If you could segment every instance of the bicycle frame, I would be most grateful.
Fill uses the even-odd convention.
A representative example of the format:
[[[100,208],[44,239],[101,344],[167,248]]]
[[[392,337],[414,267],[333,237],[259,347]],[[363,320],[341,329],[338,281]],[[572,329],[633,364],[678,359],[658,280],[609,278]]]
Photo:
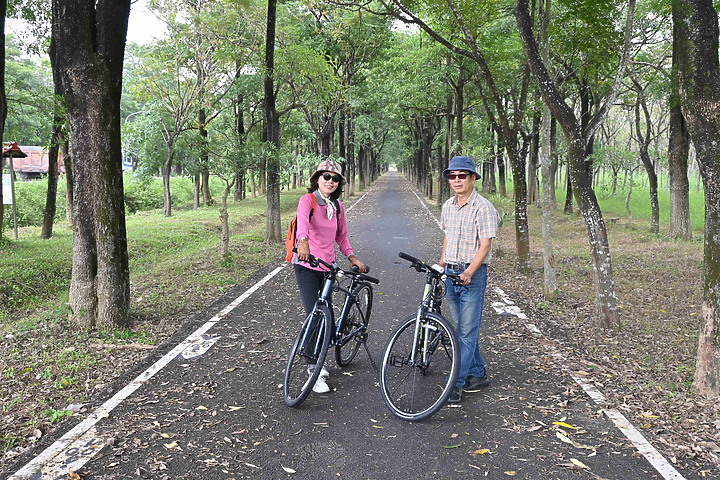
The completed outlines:
[[[427,365],[430,350],[428,343],[430,336],[428,331],[424,332],[424,335],[420,336],[420,320],[426,312],[435,312],[438,308],[436,290],[440,288],[439,284],[442,280],[438,277],[428,270],[422,301],[418,308],[415,323],[414,338],[416,342],[423,341],[422,358],[419,363],[416,356],[418,352],[418,345],[416,344],[412,350],[410,361],[410,365]],[[427,330],[431,329],[438,330],[430,325],[425,324],[424,328]]]
[[[315,307],[319,305],[325,305],[328,309],[331,315],[332,326],[331,331],[330,346],[342,346],[350,341],[354,336],[362,327],[358,327],[344,336],[342,336],[342,330],[349,313],[352,305],[358,301],[353,292],[354,288],[364,282],[363,278],[355,275],[351,275],[351,281],[347,289],[340,286],[338,281],[338,277],[343,275],[342,271],[334,262],[332,265],[321,262],[331,269],[326,272]],[[333,291],[346,293],[345,301],[337,319],[335,317],[335,313],[331,299],[331,295]],[[318,349],[320,344],[321,338],[316,340],[315,353]],[[358,309],[364,320],[365,313],[360,309]],[[303,338],[303,345],[306,345],[307,338]]]

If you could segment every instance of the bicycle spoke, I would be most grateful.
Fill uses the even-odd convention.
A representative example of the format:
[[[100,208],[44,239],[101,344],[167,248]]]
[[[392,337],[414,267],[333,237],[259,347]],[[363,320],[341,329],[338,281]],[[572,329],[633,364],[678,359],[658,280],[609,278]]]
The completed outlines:
[[[405,320],[396,330],[392,336],[385,353],[381,374],[381,383],[384,400],[392,412],[399,417],[406,420],[422,420],[431,416],[444,405],[457,376],[458,364],[455,360],[452,335],[446,320],[436,316],[422,318],[420,332],[424,332],[417,345],[414,339],[415,321],[414,315]],[[416,353],[414,363],[411,354],[414,347]]]

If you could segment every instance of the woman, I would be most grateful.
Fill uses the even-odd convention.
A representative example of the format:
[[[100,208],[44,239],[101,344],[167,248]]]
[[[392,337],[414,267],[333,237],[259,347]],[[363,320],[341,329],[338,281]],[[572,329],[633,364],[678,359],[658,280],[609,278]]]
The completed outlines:
[[[306,316],[310,314],[318,297],[326,268],[322,265],[315,267],[305,263],[312,255],[329,263],[335,262],[335,243],[337,243],[342,254],[346,255],[350,263],[358,267],[361,272],[366,272],[366,267],[355,255],[349,240],[344,207],[338,199],[342,193],[342,186],[346,181],[342,175],[340,165],[331,160],[325,160],[319,164],[318,168],[310,177],[309,193],[300,198],[297,210],[297,221],[296,244],[297,252],[292,259],[301,298],[305,308]],[[313,388],[315,393],[326,393],[330,391],[326,381],[329,374],[324,367]],[[315,197],[316,205],[314,209],[311,195]],[[311,373],[315,365],[311,365],[308,372]]]

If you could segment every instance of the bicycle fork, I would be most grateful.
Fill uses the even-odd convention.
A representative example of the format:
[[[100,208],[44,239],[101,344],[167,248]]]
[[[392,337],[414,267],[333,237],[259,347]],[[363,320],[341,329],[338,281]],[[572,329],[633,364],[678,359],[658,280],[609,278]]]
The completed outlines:
[[[421,332],[421,318],[425,309],[425,305],[428,304],[433,289],[429,281],[425,286],[422,303],[418,310],[416,315],[413,346],[410,359],[410,365],[427,365],[430,353],[429,343],[431,338],[433,338],[432,332],[436,332],[438,328],[426,322],[422,325],[423,332]],[[418,351],[422,352],[422,358],[417,359]]]

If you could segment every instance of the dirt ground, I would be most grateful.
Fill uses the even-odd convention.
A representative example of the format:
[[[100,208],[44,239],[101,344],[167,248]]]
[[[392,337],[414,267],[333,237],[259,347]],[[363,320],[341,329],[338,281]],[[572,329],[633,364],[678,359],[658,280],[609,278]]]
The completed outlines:
[[[599,330],[593,317],[593,292],[588,240],[580,217],[557,214],[554,227],[554,244],[560,296],[556,302],[547,302],[542,295],[543,275],[538,211],[530,207],[533,270],[528,275],[517,271],[514,250],[513,224],[507,221],[496,244],[490,283],[507,291],[551,342],[577,367],[573,372],[591,379],[607,397],[611,406],[623,412],[672,463],[703,471],[711,479],[717,472],[708,470],[707,465],[720,465],[720,401],[709,402],[694,395],[691,387],[701,318],[702,288],[702,238],[682,243],[649,234],[647,224],[628,227],[622,219],[609,219],[610,242],[620,310],[620,324],[608,330]],[[0,347],[0,445],[2,449],[0,471],[57,426],[66,409],[74,410],[91,398],[106,396],[115,380],[145,358],[155,345],[161,344],[200,310],[228,291],[229,287],[200,291],[178,284],[183,300],[176,309],[160,313],[142,305],[142,299],[159,293],[135,286],[133,293],[135,317],[132,334],[119,336],[77,333],[55,315],[29,329],[5,334]],[[158,279],[157,284],[177,283],[182,279]],[[201,266],[208,271],[224,267],[207,264]],[[280,247],[273,247],[270,253],[280,258]],[[544,368],[561,368],[549,362]],[[238,268],[258,268],[247,264]],[[16,312],[19,317],[30,312]]]

